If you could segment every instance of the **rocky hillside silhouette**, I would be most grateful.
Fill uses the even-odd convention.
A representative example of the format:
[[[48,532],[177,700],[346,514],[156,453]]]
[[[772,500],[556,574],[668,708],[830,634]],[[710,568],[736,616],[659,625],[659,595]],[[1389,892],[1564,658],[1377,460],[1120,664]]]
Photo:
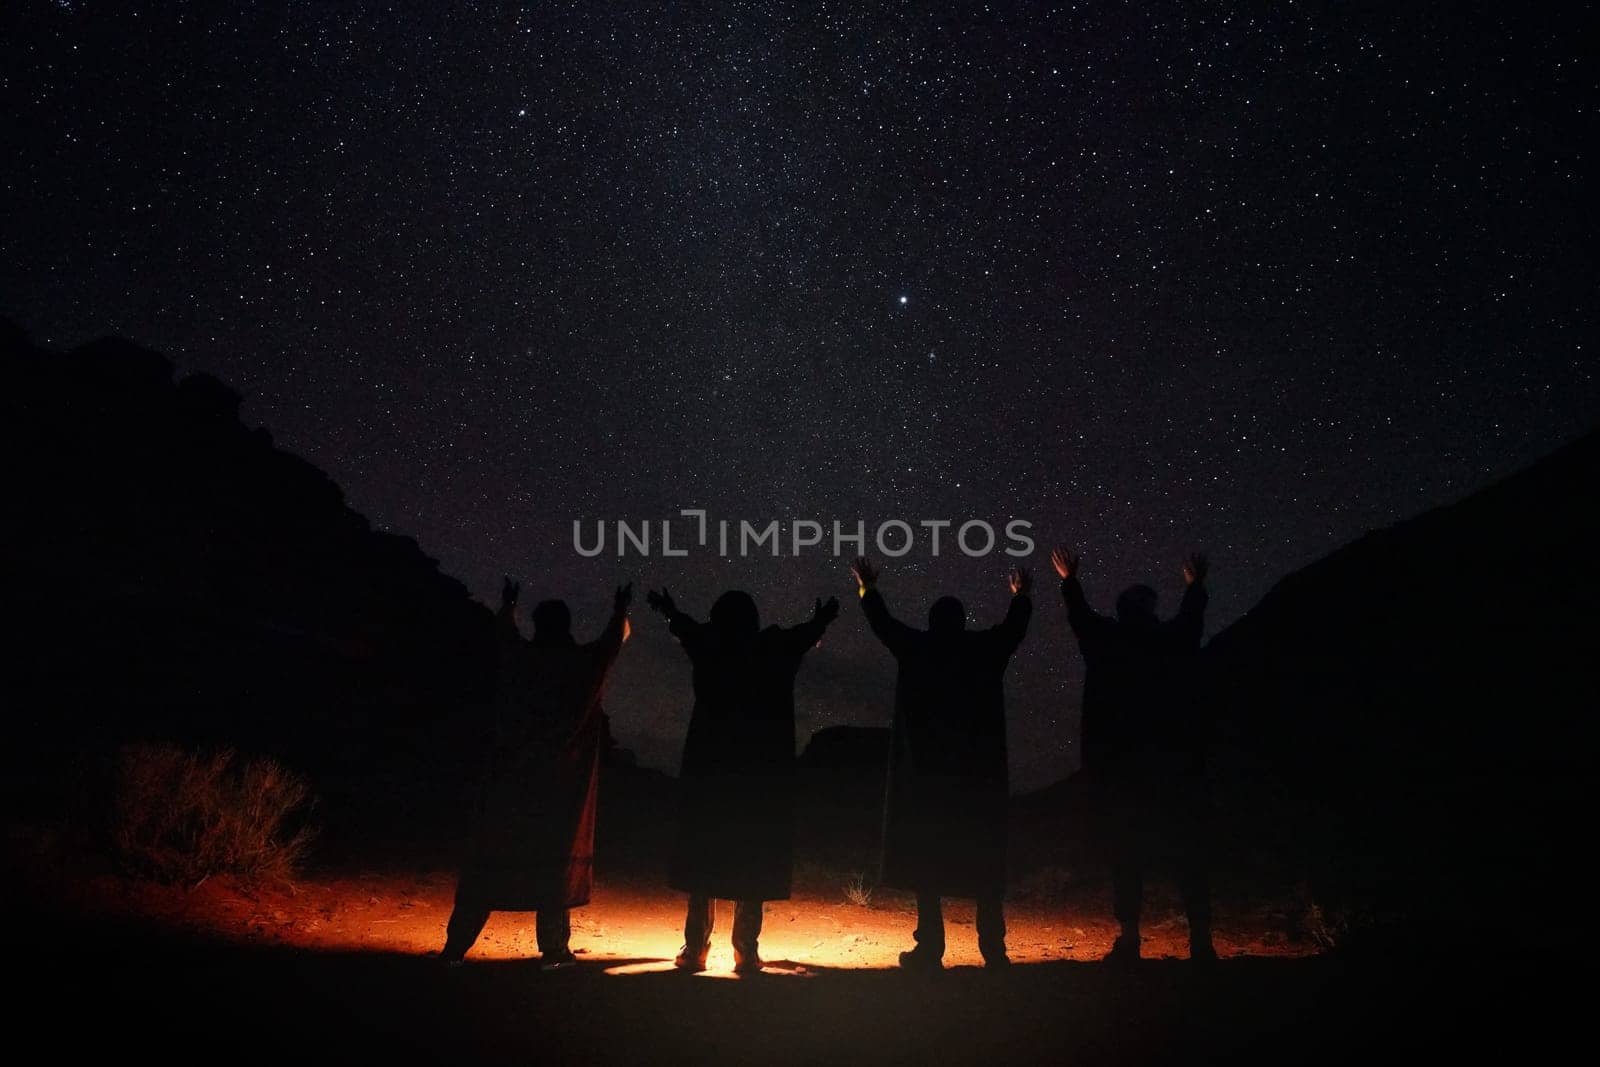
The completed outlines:
[[[1589,721],[1599,704],[1594,616],[1600,593],[1595,550],[1600,541],[1600,434],[1591,433],[1530,467],[1463,500],[1366,536],[1281,581],[1252,611],[1212,639],[1205,653],[1222,740],[1219,782],[1232,827],[1283,858],[1296,857],[1311,874],[1313,892],[1343,913],[1449,937],[1544,938],[1549,929],[1528,913],[1566,886],[1583,787],[1595,760]]]
[[[7,386],[0,415],[12,477],[11,503],[2,521],[9,560],[8,603],[16,623],[6,682],[17,753],[102,749],[128,738],[158,736],[273,752],[308,768],[360,759],[386,735],[453,717],[490,682],[489,613],[408,538],[382,532],[346,505],[340,488],[315,466],[275,446],[269,434],[239,421],[240,395],[210,375],[195,374],[176,380],[168,358],[126,342],[104,339],[64,353],[37,347],[9,322],[0,337]]]

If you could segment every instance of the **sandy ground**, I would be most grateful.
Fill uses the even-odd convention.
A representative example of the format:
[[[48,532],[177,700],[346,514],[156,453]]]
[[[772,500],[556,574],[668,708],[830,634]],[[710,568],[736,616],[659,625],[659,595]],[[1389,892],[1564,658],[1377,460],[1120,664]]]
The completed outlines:
[[[1099,963],[1113,931],[1097,902],[1051,908],[1020,904],[1010,910],[1012,968],[998,973],[977,966],[970,906],[951,905],[949,966],[942,975],[908,974],[891,965],[914,925],[909,900],[885,894],[864,907],[821,893],[771,905],[762,949],[772,965],[761,976],[734,978],[725,941],[727,908],[708,974],[685,977],[669,967],[679,941],[680,897],[651,887],[602,884],[592,905],[574,914],[577,965],[549,971],[535,962],[530,915],[496,915],[466,967],[446,969],[436,958],[453,890],[453,875],[375,875],[317,876],[294,888],[251,892],[218,880],[187,891],[75,877],[53,898],[14,898],[7,927],[14,975],[11,1015],[58,1053],[170,1063],[872,1063],[1343,1063],[1473,1054],[1525,1061],[1565,1039],[1586,1009],[1549,959],[1462,957],[1313,955],[1273,934],[1271,920],[1220,916],[1221,963],[1198,969],[1181,957],[1187,933],[1159,898],[1153,903],[1146,961],[1130,969]]]
[[[84,886],[83,907],[106,916],[140,916],[160,926],[228,943],[331,952],[373,952],[425,955],[437,952],[442,943],[454,888],[454,874],[440,872],[415,876],[381,874],[325,875],[289,887],[247,888],[219,878],[191,890],[105,881]],[[812,893],[768,904],[761,945],[773,973],[800,974],[815,968],[883,968],[896,966],[898,953],[914,944],[915,908],[910,896],[878,890],[866,905]],[[648,969],[651,961],[669,962],[681,944],[683,897],[664,888],[601,883],[590,906],[572,911],[574,952],[592,961],[631,961],[627,966]],[[1099,960],[1108,951],[1117,930],[1099,902],[1087,899],[1054,907],[1015,902],[1007,908],[1008,951],[1016,964]],[[1222,957],[1295,958],[1313,954],[1313,946],[1285,938],[1269,916],[1220,916],[1216,939]],[[495,913],[468,961],[524,959],[537,956],[532,913]],[[1187,957],[1187,925],[1170,907],[1152,906],[1145,930],[1144,956],[1151,958]],[[945,904],[948,967],[980,966],[971,902],[951,900]],[[731,977],[732,956],[725,937],[731,923],[731,904],[718,904],[718,924],[707,975]]]

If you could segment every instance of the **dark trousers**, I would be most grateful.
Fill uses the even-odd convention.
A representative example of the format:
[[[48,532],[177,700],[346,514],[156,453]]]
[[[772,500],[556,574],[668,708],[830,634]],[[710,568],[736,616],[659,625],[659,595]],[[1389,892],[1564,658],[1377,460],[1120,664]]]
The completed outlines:
[[[1003,899],[1000,893],[977,898],[976,924],[980,950],[985,959],[1004,955],[1006,930],[1003,912]],[[945,948],[945,935],[941,897],[936,893],[920,891],[917,895],[918,923],[914,936],[918,944],[917,951],[930,953],[936,958],[942,958]]]
[[[1114,913],[1125,934],[1138,935],[1146,871],[1149,864],[1141,850],[1128,849],[1117,856],[1112,863],[1113,898]],[[1172,862],[1177,884],[1187,916],[1192,939],[1202,938],[1209,939],[1211,922],[1209,880],[1206,864],[1197,852],[1177,855]]]
[[[758,959],[758,942],[762,927],[764,906],[762,901],[737,901],[734,907],[734,919],[731,939],[737,963]],[[685,953],[690,956],[704,957],[709,948],[715,921],[715,900],[707,895],[691,894],[688,901],[685,925]]]
[[[1191,940],[1210,943],[1211,917],[1209,874],[1209,841],[1210,803],[1203,776],[1182,758],[1146,755],[1133,763],[1133,771],[1110,775],[1103,782],[1105,846],[1111,869],[1114,913],[1126,936],[1138,937],[1143,892],[1147,874],[1153,869],[1172,872],[1188,918]]]
[[[448,958],[458,959],[464,956],[480,935],[490,916],[491,909],[465,903],[457,899],[447,926],[447,939],[443,954]],[[568,954],[571,930],[569,910],[564,907],[538,910],[535,921],[536,941],[542,955],[561,956]]]

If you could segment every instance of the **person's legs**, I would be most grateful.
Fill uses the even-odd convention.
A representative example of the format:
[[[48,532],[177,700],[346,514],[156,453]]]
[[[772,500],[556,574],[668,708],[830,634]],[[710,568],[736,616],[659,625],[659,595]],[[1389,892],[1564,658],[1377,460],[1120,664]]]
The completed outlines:
[[[536,915],[536,937],[541,956],[547,962],[566,962],[574,958],[570,950],[570,914],[567,908],[539,909]]]
[[[1114,860],[1112,870],[1114,916],[1120,924],[1122,936],[1131,938],[1138,943],[1144,881],[1143,866],[1135,855],[1125,853]]]
[[[731,939],[735,957],[735,971],[742,973],[760,971],[761,964],[758,948],[758,942],[762,927],[764,905],[762,901],[736,901]]]
[[[1139,838],[1142,831],[1142,803],[1137,782],[1131,780],[1126,768],[1107,768],[1100,771],[1095,780],[1096,820],[1099,850],[1109,867],[1112,895],[1112,910],[1121,927],[1120,934],[1113,945],[1108,960],[1125,962],[1138,959],[1140,943],[1139,926],[1144,876],[1144,859]]]
[[[913,936],[917,943],[916,948],[900,954],[900,962],[903,967],[920,967],[937,968],[942,966],[942,958],[945,948],[945,939],[940,894],[932,891],[919,891],[917,895],[918,924]]]
[[[976,923],[980,951],[986,963],[991,966],[1002,966],[1009,963],[1005,945],[1006,929],[1003,908],[1003,895],[999,892],[977,899]]]
[[[918,924],[914,934],[918,952],[928,955],[935,959],[942,959],[945,949],[945,931],[942,913],[942,901],[938,892],[918,892],[917,897]]]
[[[490,916],[490,909],[463,900],[458,893],[453,909],[447,924],[447,939],[440,956],[445,960],[455,962],[461,961],[483,930]]]
[[[1120,925],[1120,932],[1108,958],[1124,961],[1138,959],[1140,950],[1140,921],[1144,883],[1144,858],[1133,842],[1124,842],[1112,858],[1113,913]]]
[[[691,893],[688,899],[685,926],[685,944],[676,961],[677,967],[698,971],[704,969],[715,919],[715,902],[709,895]]]
[[[1184,846],[1177,858],[1176,877],[1188,920],[1190,940],[1190,958],[1196,960],[1213,960],[1216,955],[1211,932],[1211,900],[1208,865],[1203,842],[1197,838],[1191,838]]]

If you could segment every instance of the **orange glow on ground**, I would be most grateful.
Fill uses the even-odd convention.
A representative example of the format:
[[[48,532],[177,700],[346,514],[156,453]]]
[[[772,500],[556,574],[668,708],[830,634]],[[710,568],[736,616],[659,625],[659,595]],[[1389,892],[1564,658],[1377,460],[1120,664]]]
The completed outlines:
[[[455,876],[444,872],[413,877],[381,875],[312,878],[290,889],[249,892],[222,881],[208,882],[192,892],[149,887],[131,897],[124,883],[116,892],[95,893],[101,910],[134,911],[158,922],[233,942],[340,952],[348,951],[429,955],[440,950],[452,900]],[[915,911],[911,896],[879,891],[867,907],[821,893],[768,903],[760,948],[769,975],[807,977],[819,970],[893,968],[900,952],[913,946]],[[604,972],[617,975],[669,970],[681,944],[684,897],[662,887],[599,885],[590,906],[572,911],[572,947],[579,959],[607,965]],[[1117,930],[1098,898],[1052,906],[1023,903],[1008,904],[1008,949],[1015,964],[1098,959],[1108,951]],[[1221,955],[1302,956],[1314,953],[1310,946],[1290,944],[1254,918],[1221,915],[1216,940]],[[495,913],[467,961],[527,959],[537,956],[532,913]],[[947,967],[979,967],[972,902],[946,901]],[[1145,930],[1144,955],[1151,958],[1187,956],[1187,928],[1171,908],[1152,908]],[[720,901],[706,978],[732,978],[731,905]]]

